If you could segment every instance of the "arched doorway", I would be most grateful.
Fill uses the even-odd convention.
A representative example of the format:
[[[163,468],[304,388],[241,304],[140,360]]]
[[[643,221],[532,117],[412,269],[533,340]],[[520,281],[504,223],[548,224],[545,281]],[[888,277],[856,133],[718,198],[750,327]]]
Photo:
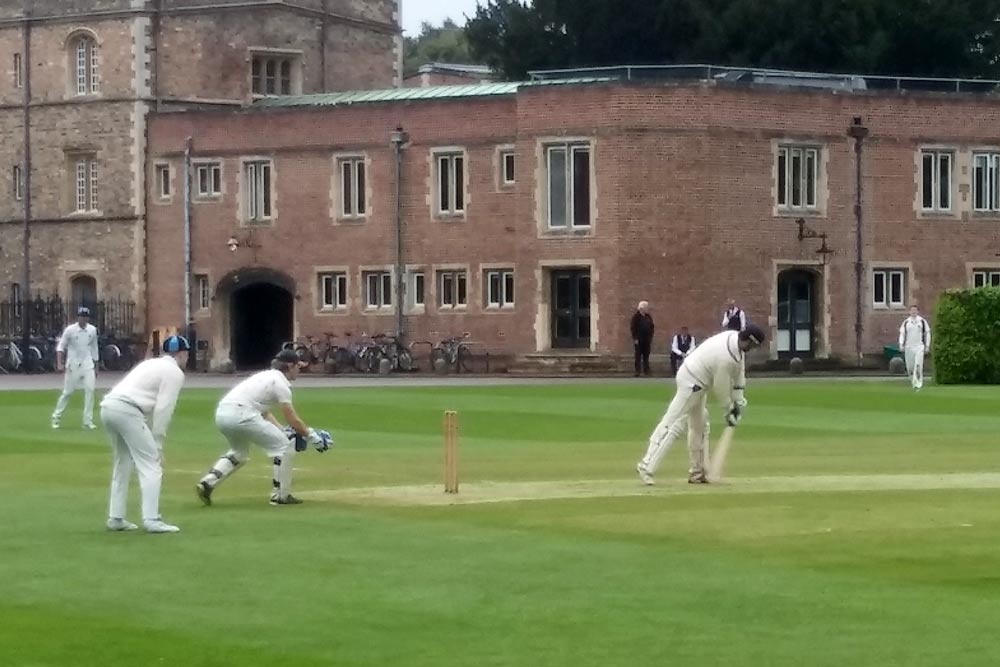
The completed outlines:
[[[295,283],[287,274],[270,269],[257,267],[237,270],[221,279],[215,291],[213,320],[215,359],[213,363],[217,365],[227,359],[231,360],[236,369],[245,370],[265,368],[284,342],[294,339],[294,319]]]
[[[80,307],[89,307],[92,311],[96,308],[97,300],[97,286],[96,279],[89,275],[82,274],[73,277],[70,282],[72,311],[75,316],[76,310]]]
[[[231,298],[232,326],[232,357],[237,369],[253,369],[266,367],[268,363],[280,349],[283,343],[293,338],[293,295],[282,287],[271,283],[257,283],[234,290]]]
[[[777,315],[776,338],[778,357],[799,357],[810,358],[816,355],[817,297],[817,278],[815,274],[804,269],[788,269],[778,274],[777,287]]]

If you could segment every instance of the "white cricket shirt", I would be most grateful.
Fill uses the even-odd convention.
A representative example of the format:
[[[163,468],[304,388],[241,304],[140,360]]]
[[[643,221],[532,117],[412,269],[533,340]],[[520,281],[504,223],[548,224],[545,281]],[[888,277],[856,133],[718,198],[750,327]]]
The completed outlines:
[[[138,407],[146,417],[152,416],[150,430],[158,443],[162,443],[172,416],[179,394],[184,382],[184,375],[175,358],[168,354],[141,362],[113,387],[102,402],[102,407],[111,399],[122,399]]]
[[[708,338],[692,351],[684,361],[683,368],[695,378],[703,388],[707,389],[713,386],[717,380],[727,378],[730,383],[730,387],[719,387],[719,390],[745,386],[745,355],[739,346],[739,331],[724,331]]]
[[[899,333],[899,348],[911,347],[930,346],[931,336],[930,327],[925,318],[919,315],[915,317],[907,317],[901,325]]]
[[[77,322],[65,328],[57,345],[57,352],[65,353],[65,366],[67,370],[88,369],[93,369],[99,358],[98,345],[98,333],[96,327],[88,323],[82,328]]]
[[[250,408],[261,413],[267,412],[273,404],[292,404],[291,384],[281,371],[274,369],[270,369],[256,373],[238,384],[222,398],[219,405],[237,405]]]

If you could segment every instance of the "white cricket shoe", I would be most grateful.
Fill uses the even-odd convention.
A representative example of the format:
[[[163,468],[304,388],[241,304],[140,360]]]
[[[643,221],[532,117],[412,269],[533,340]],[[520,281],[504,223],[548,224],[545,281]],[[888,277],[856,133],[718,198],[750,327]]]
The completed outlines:
[[[83,425],[83,428],[87,430],[96,430],[97,426],[93,423],[87,423]]]
[[[51,422],[51,428],[54,430],[58,430],[60,427],[60,422],[56,420],[53,419]]]
[[[144,520],[144,527],[146,532],[158,534],[159,533],[176,533],[181,531],[177,526],[165,523],[162,519],[154,519],[152,520]]]
[[[107,529],[113,531],[130,531],[137,530],[138,526],[135,524],[130,522],[123,518],[109,518],[106,523]]]
[[[648,470],[644,464],[640,461],[636,466],[636,470],[643,484],[647,486],[655,485],[655,481],[652,474],[648,472]]]

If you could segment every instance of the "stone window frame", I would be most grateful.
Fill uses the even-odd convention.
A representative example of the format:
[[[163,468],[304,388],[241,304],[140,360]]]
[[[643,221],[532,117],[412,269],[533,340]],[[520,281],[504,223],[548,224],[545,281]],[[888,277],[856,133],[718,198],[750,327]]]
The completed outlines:
[[[429,190],[431,198],[432,219],[439,220],[461,221],[466,219],[470,203],[469,180],[469,159],[468,152],[465,147],[457,146],[443,146],[430,149],[430,167],[431,181]],[[441,160],[448,160],[450,164],[449,171],[449,201],[447,210],[442,210],[441,205],[442,194],[441,189]],[[455,167],[455,159],[461,159],[462,163],[461,175],[462,179],[461,188],[456,187],[456,176],[459,172]],[[457,198],[460,190],[462,196],[461,209]]]
[[[596,234],[599,214],[597,203],[598,189],[596,174],[597,142],[595,138],[583,136],[550,136],[538,138],[536,144],[536,219],[539,238],[564,237],[591,237]],[[570,220],[576,216],[567,203],[567,225],[555,226],[551,225],[550,171],[551,149],[565,148],[571,156],[573,148],[588,148],[588,221],[586,225],[578,225]],[[567,188],[567,201],[575,199],[571,192],[572,188]],[[570,173],[572,160],[567,161],[567,173]]]
[[[13,164],[11,174],[12,184],[12,194],[14,201],[22,201],[24,197],[24,181],[23,166],[20,164]]]
[[[350,291],[351,287],[351,277],[349,267],[344,265],[336,266],[318,266],[314,267],[315,278],[313,282],[314,296],[313,300],[315,313],[319,315],[345,315],[349,313],[351,305]],[[325,284],[328,277],[332,285],[332,290],[333,301],[328,306],[325,301]],[[341,290],[341,278],[344,282]]]
[[[192,159],[192,203],[204,203],[217,202],[223,199],[226,193],[224,160],[222,158],[201,157]],[[206,193],[201,190],[201,171],[208,169],[218,169],[218,183],[219,191]]]
[[[239,191],[238,217],[240,226],[247,227],[271,227],[275,225],[278,217],[277,174],[275,159],[269,156],[245,156],[240,158]],[[250,204],[249,199],[253,191],[259,190],[255,175],[255,183],[252,191],[248,181],[250,177],[249,170],[250,165],[263,165],[269,167],[270,172],[268,192],[269,198],[269,215],[252,218],[250,216]]]
[[[480,270],[482,285],[482,294],[483,312],[490,313],[508,313],[514,311],[516,307],[517,281],[517,272],[513,262],[503,263],[496,263],[480,264]],[[499,274],[501,282],[499,299],[495,302],[490,301],[491,274]],[[506,298],[508,276],[512,282],[511,286],[512,297],[509,301]]]
[[[439,313],[466,313],[469,308],[469,296],[473,291],[472,278],[472,273],[468,264],[439,264],[432,267],[434,279],[434,302]],[[455,304],[444,304],[444,282],[446,276],[451,276],[456,279],[453,288]],[[459,303],[460,283],[459,279],[464,277],[465,286],[465,303]]]
[[[275,97],[301,95],[303,90],[304,80],[305,56],[303,50],[289,49],[280,49],[252,46],[248,48],[247,63],[248,61],[247,80],[251,99],[261,99],[269,97]],[[267,60],[276,62],[285,61],[289,62],[289,92],[280,92],[272,93],[255,91],[255,81],[254,66],[257,61],[264,62],[265,71]],[[266,71],[264,75],[266,83]]]
[[[422,314],[426,312],[426,306],[428,294],[427,271],[426,265],[422,264],[406,265],[405,282],[405,292],[404,296],[405,302],[406,312],[410,314]],[[416,288],[416,283],[418,276],[422,282],[422,288],[421,303],[415,302]]]
[[[910,300],[909,295],[912,288],[912,271],[910,265],[890,262],[873,262],[869,272],[869,286],[871,297],[871,306],[874,311],[901,311],[906,309]],[[897,275],[901,277],[899,300],[892,299],[892,279]],[[876,287],[881,276],[883,297],[878,301]]]
[[[371,183],[371,160],[366,152],[347,152],[334,154],[333,159],[334,168],[331,183],[331,195],[332,207],[331,216],[335,223],[345,223],[352,224],[363,223],[368,220],[372,213],[372,205],[373,195]],[[354,165],[351,176],[352,197],[355,205],[353,212],[345,212],[344,179],[344,170],[349,165]],[[363,167],[363,184],[358,183],[358,166]],[[358,211],[357,206],[362,201],[364,206],[363,211]]]
[[[969,151],[970,197],[972,215],[977,218],[993,218],[1000,217],[1000,147],[992,146],[976,146]],[[976,203],[981,184],[977,172],[979,168],[977,162],[980,157],[987,159],[988,163],[987,167],[988,177],[992,182],[988,183],[987,196],[988,201],[984,207]]]
[[[815,140],[782,138],[772,141],[772,157],[773,161],[772,178],[774,216],[825,217],[827,208],[828,192],[827,171],[828,151],[824,142]],[[803,161],[808,165],[809,154],[814,153],[813,167],[802,171],[799,184],[802,189],[802,203],[794,204],[793,199],[794,173],[790,163],[794,151],[801,151]],[[809,172],[812,172],[812,188],[809,187]],[[782,158],[784,158],[784,178],[782,179]],[[808,200],[812,193],[812,203]]]
[[[67,174],[68,178],[70,215],[77,216],[100,215],[100,166],[97,150],[76,150],[66,152]]]
[[[197,314],[204,316],[210,312],[212,304],[212,288],[211,275],[209,271],[198,270],[192,272],[193,281],[192,288],[193,293],[192,297],[193,311]]]
[[[364,314],[386,315],[395,313],[396,303],[396,273],[394,265],[366,265],[358,268],[361,302],[361,306]],[[381,297],[378,304],[369,305],[369,280],[373,275],[378,275],[379,285],[378,292]],[[387,275],[389,279],[388,302],[386,303],[385,279]]]
[[[503,144],[496,147],[494,164],[496,176],[496,187],[498,192],[512,192],[516,185],[516,167],[517,161],[516,146],[512,144]],[[512,180],[507,180],[507,160],[509,157],[512,162]]]
[[[153,162],[153,198],[155,203],[160,205],[172,203],[174,197],[175,187],[175,171],[169,161],[159,160]],[[163,186],[166,185],[167,192],[164,195]],[[164,169],[166,178],[162,178]]]
[[[100,96],[102,87],[101,70],[101,42],[96,32],[88,28],[76,28],[70,32],[65,41],[67,64],[67,91],[69,97],[78,98]]]
[[[14,52],[12,56],[12,69],[13,89],[23,89],[24,85],[24,63],[22,53],[18,52]]]
[[[954,147],[935,145],[922,145],[917,152],[917,195],[916,210],[921,217],[955,217],[958,213],[958,205],[956,195],[960,192],[957,184],[959,151]],[[948,207],[941,206],[941,183],[940,178],[941,161],[943,157],[948,157]],[[925,202],[926,191],[925,187],[927,158],[931,159],[932,166],[931,181],[931,203],[928,207]]]

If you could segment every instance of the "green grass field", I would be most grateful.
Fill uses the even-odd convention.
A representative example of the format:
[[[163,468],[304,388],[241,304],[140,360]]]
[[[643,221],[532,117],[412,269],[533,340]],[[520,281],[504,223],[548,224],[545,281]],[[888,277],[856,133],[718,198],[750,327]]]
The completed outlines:
[[[529,386],[298,390],[297,405],[307,421],[332,430],[338,444],[326,455],[309,451],[297,459],[296,490],[308,503],[295,507],[269,507],[270,467],[262,453],[217,491],[215,506],[203,509],[192,491],[196,480],[224,449],[211,417],[221,389],[184,392],[168,440],[162,514],[183,529],[179,535],[105,532],[110,456],[103,432],[79,431],[79,395],[56,433],[47,427],[56,392],[0,392],[0,490],[0,666],[428,666],[837,665],[1000,665],[995,632],[1000,619],[1000,389],[930,387],[915,395],[902,383],[788,383],[751,381],[748,410],[727,461],[727,484],[687,486],[684,442],[670,452],[652,489],[640,487],[633,468],[673,389],[657,382]],[[441,491],[441,412],[446,408],[460,412],[462,493],[451,499]],[[134,482],[129,518],[139,520],[138,491]],[[721,408],[713,404],[714,440],[720,432]]]

